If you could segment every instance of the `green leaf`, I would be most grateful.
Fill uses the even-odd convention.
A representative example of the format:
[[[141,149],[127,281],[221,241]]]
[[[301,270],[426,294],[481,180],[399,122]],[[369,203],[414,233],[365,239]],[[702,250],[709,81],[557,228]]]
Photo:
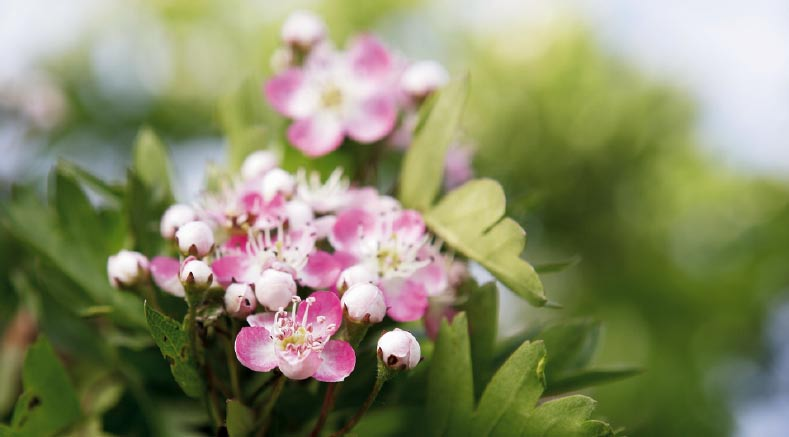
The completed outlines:
[[[533,437],[570,436],[584,436],[593,437],[614,435],[612,428],[603,422],[588,419],[594,409],[596,403],[593,399],[580,395],[574,395],[544,403],[535,409],[522,420],[522,425],[517,435]]]
[[[119,203],[124,194],[124,187],[107,183],[86,170],[71,162],[60,160],[57,165],[58,170],[63,174],[81,182],[87,185],[100,194],[107,200]]]
[[[79,420],[81,416],[79,400],[66,372],[48,341],[44,337],[40,337],[28,350],[23,369],[23,379],[24,391],[17,402],[11,421],[11,428],[15,436],[30,436],[34,437],[54,435],[68,426]]]
[[[65,235],[75,244],[69,245],[74,249],[80,249],[87,248],[91,250],[89,254],[84,253],[80,255],[89,255],[93,257],[106,255],[103,232],[97,236],[96,231],[102,229],[103,225],[96,212],[78,183],[72,177],[65,175],[61,170],[56,170],[54,176],[55,181],[54,188],[54,202],[58,215],[61,228]]]
[[[550,353],[548,359],[549,377],[568,371],[574,371],[582,368],[589,364],[598,345],[601,328],[600,322],[590,319],[577,319],[559,323],[548,327],[537,337],[542,339]]]
[[[567,373],[563,373],[555,377],[549,372],[548,386],[545,393],[546,397],[578,390],[585,388],[614,382],[644,373],[643,369],[638,367],[628,366],[621,366],[623,367],[595,369],[583,369],[575,372]]]
[[[468,316],[470,345],[472,359],[475,390],[476,398],[481,394],[489,379],[491,367],[493,360],[497,333],[498,311],[498,293],[495,282],[490,282],[480,286],[471,278],[461,286],[461,295],[468,296],[468,301],[463,307]]]
[[[547,263],[542,264],[534,266],[535,270],[540,274],[549,273],[553,273],[562,271],[578,264],[581,260],[580,256],[577,255],[572,257],[565,260]]]
[[[135,242],[134,247],[143,253],[150,254],[158,253],[163,241],[160,235],[158,226],[160,219],[170,202],[162,199],[157,200],[150,189],[133,170],[129,169],[127,173],[127,192],[126,201],[124,206],[131,233]]]
[[[524,230],[513,220],[504,216],[506,204],[505,194],[499,183],[489,179],[477,179],[469,182],[447,194],[436,206],[425,214],[425,220],[432,231],[450,246],[469,258],[478,262],[511,290],[535,306],[541,306],[547,303],[542,284],[533,267],[520,257],[526,242]]]
[[[152,336],[163,355],[168,361],[175,380],[187,395],[196,398],[202,397],[204,391],[202,380],[195,364],[195,360],[190,351],[188,335],[177,322],[151,308],[146,302],[145,313]]]
[[[171,169],[170,160],[165,146],[151,129],[147,128],[143,128],[139,133],[135,142],[134,153],[133,167],[140,179],[152,192],[157,198],[172,201],[171,180]]]
[[[425,430],[427,435],[436,436],[457,436],[468,435],[470,421],[474,405],[473,381],[467,320],[465,313],[458,313],[450,326],[445,319],[441,325],[428,375],[428,385]]]
[[[425,211],[429,208],[440,189],[443,176],[444,164],[444,159],[447,149],[457,133],[464,104],[468,95],[468,80],[466,76],[452,82],[439,93],[436,100],[423,125],[418,131],[404,158],[400,180],[399,198],[405,207]]]
[[[254,414],[252,410],[236,400],[227,400],[227,412],[226,425],[229,437],[244,437],[250,435],[254,429]]]

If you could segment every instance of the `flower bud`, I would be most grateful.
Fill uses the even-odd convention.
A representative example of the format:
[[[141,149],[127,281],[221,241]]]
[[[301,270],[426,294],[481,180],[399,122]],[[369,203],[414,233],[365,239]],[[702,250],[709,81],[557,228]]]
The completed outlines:
[[[279,160],[274,152],[266,150],[260,150],[254,152],[247,157],[242,164],[241,171],[242,178],[247,181],[262,177],[265,173],[279,165]]]
[[[377,282],[377,274],[366,267],[362,265],[354,265],[344,270],[340,275],[336,285],[338,290],[342,294],[351,287],[358,284],[367,283],[371,284]]]
[[[420,99],[425,97],[429,94],[445,85],[449,81],[449,76],[446,70],[440,63],[433,61],[420,61],[411,65],[403,72],[400,83],[402,88],[405,93],[414,98]]]
[[[241,319],[245,318],[254,311],[257,303],[252,285],[244,283],[233,283],[227,287],[224,297],[225,309],[230,316]]]
[[[302,228],[310,223],[314,220],[314,214],[312,209],[305,202],[298,200],[290,200],[285,206],[285,214],[286,214],[290,229],[298,229]]]
[[[207,223],[200,221],[193,221],[185,224],[180,227],[175,234],[175,238],[181,252],[185,255],[189,255],[201,258],[207,255],[213,250],[214,244],[214,236],[213,231]]]
[[[288,17],[283,25],[281,32],[281,38],[286,44],[297,47],[301,49],[308,49],[323,39],[326,34],[326,26],[322,19],[313,13],[305,11],[295,11]]]
[[[290,304],[292,297],[296,295],[296,283],[291,274],[273,269],[267,269],[263,273],[255,282],[255,295],[260,304],[270,310],[275,310],[286,307]]]
[[[396,327],[393,331],[389,331],[382,335],[378,342],[377,349],[378,356],[382,363],[388,367],[397,370],[412,369],[421,361],[421,351],[419,343],[412,334]]]
[[[175,204],[168,208],[163,215],[160,224],[160,232],[163,238],[170,240],[174,238],[177,230],[186,223],[196,220],[197,217],[193,208],[187,205],[181,204]]]
[[[116,288],[127,288],[132,287],[147,279],[149,272],[149,261],[144,255],[133,251],[122,250],[115,255],[109,257],[107,263],[107,272],[111,285]]]
[[[278,194],[282,194],[288,196],[292,194],[295,188],[296,182],[294,176],[284,170],[279,168],[275,168],[268,171],[263,177],[261,184],[261,190],[264,200],[268,201],[272,199]]]
[[[368,283],[357,283],[349,288],[343,295],[341,301],[342,307],[347,318],[353,322],[369,324],[380,323],[386,314],[386,304],[381,290],[375,285]]]
[[[206,263],[193,257],[188,257],[183,263],[181,268],[180,279],[181,281],[187,289],[191,287],[199,289],[206,289],[212,285],[213,281],[213,271]]]

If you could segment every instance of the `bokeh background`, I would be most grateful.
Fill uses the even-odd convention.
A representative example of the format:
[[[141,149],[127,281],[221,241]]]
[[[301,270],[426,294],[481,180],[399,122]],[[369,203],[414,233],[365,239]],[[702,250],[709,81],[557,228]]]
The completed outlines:
[[[645,374],[591,391],[600,402],[596,412],[631,435],[780,436],[789,428],[789,144],[789,10],[783,1],[662,1],[414,0],[285,2],[265,0],[4,0],[0,6],[0,203],[7,199],[14,183],[44,186],[48,170],[58,158],[68,158],[110,180],[122,180],[138,127],[151,126],[170,146],[177,177],[176,195],[186,201],[199,190],[207,161],[221,162],[224,156],[216,108],[217,100],[250,74],[266,74],[282,20],[294,8],[310,8],[324,16],[337,43],[359,30],[371,30],[411,58],[438,58],[455,74],[470,72],[472,90],[463,125],[477,148],[475,172],[501,180],[507,190],[510,212],[529,232],[527,258],[538,264],[577,259],[572,268],[544,276],[548,295],[566,308],[533,310],[508,301],[502,312],[502,335],[557,317],[592,316],[605,322],[605,337],[596,362],[642,364]],[[21,298],[12,281],[18,250],[13,237],[0,228],[0,326],[5,330]],[[12,403],[0,393],[2,416]]]

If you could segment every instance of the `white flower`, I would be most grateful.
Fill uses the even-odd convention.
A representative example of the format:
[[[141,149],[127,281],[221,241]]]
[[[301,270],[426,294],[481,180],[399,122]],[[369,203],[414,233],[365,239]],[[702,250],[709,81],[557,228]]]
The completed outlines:
[[[196,213],[192,207],[182,204],[175,204],[168,208],[163,215],[160,224],[160,232],[163,238],[170,240],[174,238],[176,231],[182,226],[187,223],[197,219]]]
[[[266,173],[262,178],[260,191],[265,201],[269,201],[274,198],[277,194],[281,194],[287,197],[293,193],[296,184],[295,179],[291,174],[286,171],[279,168],[273,168]]]
[[[343,295],[341,300],[342,306],[349,319],[355,322],[370,323],[380,323],[386,314],[386,304],[381,290],[375,285],[368,283],[359,283],[350,287]]]
[[[337,284],[337,289],[342,293],[355,285],[365,283],[371,284],[376,282],[378,278],[377,272],[374,271],[361,264],[357,264],[346,269],[340,274]]]
[[[225,309],[230,316],[242,319],[246,318],[255,308],[257,304],[253,288],[250,284],[242,283],[233,283],[227,287],[224,297]]]
[[[377,349],[379,358],[387,367],[400,370],[405,369],[412,369],[420,362],[421,356],[421,351],[419,343],[412,334],[396,327],[393,331],[386,332],[379,340]]]
[[[296,194],[299,199],[303,201],[311,207],[318,213],[325,213],[337,211],[345,206],[349,200],[348,193],[349,183],[348,179],[343,178],[343,172],[342,168],[337,168],[331,174],[325,183],[321,183],[319,172],[312,172],[308,175],[304,169],[299,169],[296,176]]]
[[[286,307],[291,301],[292,297],[296,295],[296,284],[291,274],[273,269],[266,269],[255,282],[255,295],[260,304],[270,310],[275,310]]]
[[[175,238],[181,252],[185,255],[191,255],[201,258],[212,252],[214,245],[214,236],[213,231],[209,225],[202,221],[193,221],[185,224],[180,227],[175,234]]]
[[[405,93],[414,98],[422,98],[434,91],[444,86],[449,80],[449,75],[444,67],[439,63],[435,61],[420,61],[411,65],[403,72],[400,83],[401,87]]]
[[[304,49],[308,49],[323,39],[326,34],[326,26],[322,19],[313,13],[306,11],[294,11],[286,20],[282,27],[281,36],[284,42],[290,45]]]
[[[109,257],[107,263],[107,270],[108,276],[113,287],[118,288],[124,288],[131,287],[146,279],[149,273],[149,261],[144,255],[133,251],[122,250],[115,255]]]
[[[247,181],[259,178],[269,171],[275,168],[279,165],[279,160],[277,156],[273,151],[261,150],[260,151],[256,151],[249,155],[244,161],[241,168],[241,173],[243,180]]]

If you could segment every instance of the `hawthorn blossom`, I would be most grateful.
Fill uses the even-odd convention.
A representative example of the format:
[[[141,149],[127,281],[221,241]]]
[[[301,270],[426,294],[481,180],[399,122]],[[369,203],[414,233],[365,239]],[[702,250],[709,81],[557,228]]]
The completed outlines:
[[[180,269],[180,263],[177,259],[161,256],[157,256],[152,259],[150,263],[150,271],[154,281],[157,286],[164,291],[178,297],[185,297],[185,291],[179,277]]]
[[[419,61],[412,64],[407,67],[400,78],[400,85],[404,93],[409,97],[419,101],[438,89],[446,85],[449,80],[449,75],[445,68],[439,63],[435,61],[430,60],[428,61]]]
[[[147,279],[149,271],[149,262],[147,258],[138,252],[122,250],[115,255],[109,257],[107,263],[107,272],[112,286],[116,288],[125,288],[132,287]]]
[[[380,359],[387,367],[398,370],[409,369],[413,369],[421,360],[421,349],[419,344],[415,337],[407,331],[396,328],[394,330],[384,333],[379,340],[377,346],[377,353]]]
[[[298,296],[294,296],[292,309],[290,313],[281,308],[275,313],[262,313],[248,317],[249,327],[243,327],[235,339],[235,350],[238,360],[246,367],[254,371],[265,372],[278,368],[287,378],[301,380],[311,377],[323,382],[335,382],[342,381],[354,370],[356,359],[355,352],[348,342],[330,339],[342,323],[342,311],[339,300],[333,292],[318,291],[313,293],[302,302]]]

